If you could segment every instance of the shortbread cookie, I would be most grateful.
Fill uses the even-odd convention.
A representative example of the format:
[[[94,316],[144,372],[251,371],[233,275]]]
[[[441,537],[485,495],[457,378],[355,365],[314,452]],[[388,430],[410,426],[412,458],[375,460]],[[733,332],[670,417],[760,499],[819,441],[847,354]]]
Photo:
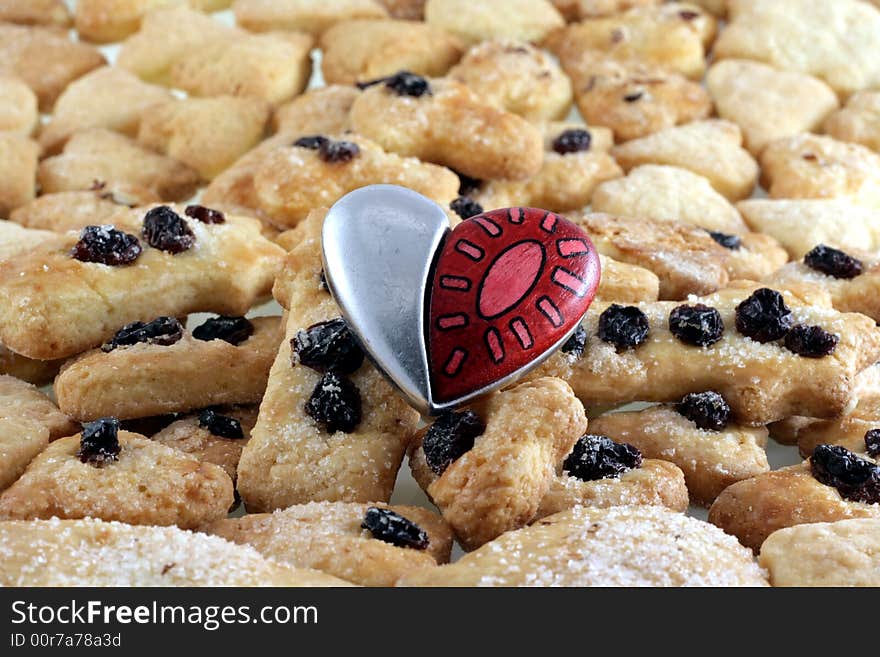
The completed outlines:
[[[38,245],[53,241],[59,241],[60,237],[57,233],[45,230],[26,228],[12,221],[0,220],[0,261],[5,260],[22,253],[29,251]]]
[[[27,520],[57,518],[74,519],[90,517],[145,525],[176,525],[182,528],[193,528],[223,517],[233,502],[232,482],[221,467],[200,462],[193,457],[135,434],[117,430],[118,420],[105,419],[84,427],[83,433],[54,441],[32,461],[21,477],[0,496],[0,518],[7,520]]]
[[[545,518],[526,528],[507,533],[453,564],[423,571],[401,579],[398,585],[415,586],[740,586],[767,586],[765,575],[750,554],[731,537],[702,521],[656,506],[622,506],[603,509],[579,507]]]
[[[70,22],[70,15],[64,0],[0,0],[0,22],[61,28],[68,26]]]
[[[720,494],[709,510],[709,521],[738,538],[741,543],[757,552],[765,539],[777,530],[807,523],[828,522],[853,518],[880,518],[880,504],[848,499],[833,485],[827,485],[818,480],[811,469],[811,464],[817,457],[815,451],[813,458],[802,463],[763,474],[734,484]],[[856,457],[871,467],[877,467],[868,457]],[[830,452],[830,459],[840,460],[836,452]],[[847,471],[841,468],[840,473],[846,476]],[[847,452],[844,448],[831,448]]]
[[[51,109],[56,99],[69,83],[88,72],[105,64],[105,59],[99,51],[83,43],[70,41],[65,34],[42,28],[0,24],[0,74],[16,76],[26,83],[38,97],[40,109],[46,111]]]
[[[774,141],[767,145],[761,155],[762,183],[772,198],[848,198],[858,204],[880,209],[880,156],[862,145],[838,141],[830,137],[803,133],[794,136]]]
[[[51,120],[41,131],[39,141],[45,152],[52,154],[58,152],[72,134],[93,128],[102,128],[122,133],[132,137],[136,136],[141,119],[155,106],[173,100],[166,88],[146,83],[124,69],[116,67],[102,67],[73,82],[57,100]]]
[[[619,142],[641,137],[675,125],[705,118],[711,113],[712,105],[709,95],[698,83],[668,69],[633,59],[621,60],[610,57],[597,50],[584,50],[571,45],[557,51],[563,69],[572,80],[575,98],[579,111],[588,124],[605,126],[612,129]]]
[[[60,411],[54,403],[34,386],[11,376],[0,375],[0,417],[36,424],[46,429],[49,441],[62,437],[71,435],[79,428],[70,418]]]
[[[274,148],[268,149],[262,156],[240,161],[205,190],[203,200],[210,205],[232,206],[249,208],[262,218],[279,227],[292,227],[304,218],[312,208],[330,205],[351,190],[367,185],[381,183],[402,185],[423,194],[444,205],[454,198],[459,184],[457,176],[443,167],[420,162],[415,159],[386,152],[372,141],[355,134],[311,135],[297,139],[289,138]]]
[[[237,476],[237,468],[242,450],[249,440],[257,415],[257,406],[236,406],[204,410],[174,421],[151,437],[154,441],[190,454],[202,462],[212,463],[221,467],[234,482]]]
[[[634,445],[646,458],[661,459],[673,463],[683,471],[692,503],[708,507],[727,486],[768,471],[769,467],[765,450],[767,439],[767,429],[763,427],[751,428],[730,423],[724,414],[730,412],[722,398],[720,408],[704,401],[709,395],[699,393],[687,397],[679,406],[665,405],[650,407],[643,410],[606,414],[590,421],[590,432],[606,435],[617,441]]]
[[[131,185],[148,189],[164,200],[181,200],[193,195],[200,178],[196,171],[176,160],[151,151],[126,136],[103,129],[92,129],[77,133],[68,140],[61,154],[43,160],[38,167],[38,180],[44,193],[90,189],[96,182]]]
[[[66,234],[63,248],[39,248],[0,263],[0,343],[22,355],[46,360],[74,355],[104,343],[122,326],[135,321],[149,321],[161,315],[175,317],[194,312],[214,312],[235,316],[245,313],[263,295],[269,292],[284,251],[261,236],[259,222],[250,218],[226,216],[224,223],[207,223],[193,218],[180,222],[164,210],[148,223],[151,227],[146,236],[141,231],[147,211],[131,210],[131,219],[122,225],[122,231],[107,226],[86,228],[81,234]],[[188,242],[193,247],[175,254],[157,247],[174,250]],[[177,232],[180,242],[162,243]],[[155,235],[164,224],[168,233]],[[141,237],[129,234],[128,230],[136,231]]]
[[[877,86],[880,82],[880,61],[874,55],[880,47],[880,12],[866,3],[856,0],[841,0],[833,2],[822,0],[729,0],[730,21],[715,45],[714,55],[721,60],[732,57],[762,61],[782,69],[807,73],[823,79],[839,94],[845,97],[858,90]]]
[[[522,527],[534,518],[544,497],[557,477],[557,468],[586,429],[587,422],[582,405],[563,381],[547,377],[533,380],[489,396],[470,410],[445,414],[414,437],[409,448],[410,465],[415,479],[437,506],[466,550],[473,550],[509,530]]]
[[[350,118],[353,129],[389,151],[444,165],[469,176],[480,179],[508,178],[523,179],[538,173],[542,162],[543,151],[541,134],[538,129],[519,116],[487,105],[468,87],[448,79],[427,79],[402,73],[367,88],[353,103]]]
[[[762,543],[759,559],[760,565],[768,571],[771,584],[775,586],[802,587],[808,586],[827,587],[857,586],[862,587],[880,587],[880,519],[863,518],[824,523],[815,523],[786,528],[774,532]]]
[[[62,360],[45,361],[30,359],[15,353],[0,344],[0,374],[5,374],[36,385],[44,385],[52,382],[64,361]]]
[[[251,31],[261,32],[280,30],[293,30],[306,32],[318,36],[333,25],[341,21],[357,19],[378,19],[387,17],[387,11],[379,0],[335,0],[331,3],[324,0],[235,0],[233,7],[237,24]]]
[[[880,250],[880,210],[853,203],[850,199],[749,199],[738,203],[736,207],[746,221],[753,229],[774,237],[789,253],[792,258],[801,258],[818,244],[826,244],[846,250],[858,250],[873,251]]]
[[[823,127],[825,132],[833,137],[842,141],[858,143],[868,147],[875,151],[880,151],[880,92],[864,91],[851,95],[844,108],[828,117]]]
[[[354,102],[360,92],[355,86],[329,85],[310,90],[277,109],[274,115],[275,130],[280,134],[296,137],[309,135],[342,133],[349,128],[349,113]]]
[[[707,178],[715,189],[732,201],[743,199],[751,194],[758,176],[758,165],[748,152],[742,148],[742,135],[736,124],[721,120],[705,120],[666,129],[616,147],[612,151],[612,155],[626,171],[643,164],[664,164],[682,167]]]
[[[268,558],[300,568],[311,568],[363,586],[393,586],[399,578],[449,561],[453,534],[442,518],[427,509],[409,506],[392,506],[382,503],[314,502],[295,506],[269,514],[253,514],[240,518],[220,519],[202,530],[239,544],[249,545]]]
[[[249,512],[268,511],[310,501],[388,501],[408,442],[419,417],[398,395],[380,373],[369,362],[358,363],[359,349],[343,331],[341,345],[348,345],[348,358],[335,359],[336,351],[328,351],[320,340],[314,343],[315,350],[305,348],[310,344],[309,335],[320,336],[320,332],[309,334],[308,329],[317,323],[338,319],[340,311],[327,291],[319,286],[321,268],[320,232],[325,212],[314,212],[301,226],[303,240],[287,255],[285,267],[290,268],[297,283],[289,289],[287,331],[274,363],[253,434],[242,454],[238,471],[238,489]],[[291,344],[303,330],[298,348]]]
[[[636,7],[659,5],[662,0],[552,0],[553,3],[567,21],[572,22],[590,18],[615,15]]]
[[[322,573],[291,568],[264,558],[251,548],[232,544],[216,537],[193,533],[173,527],[143,527],[92,519],[76,520],[51,519],[38,521],[12,521],[0,523],[0,583],[4,586],[336,586],[348,586],[346,582]]]
[[[131,207],[154,204],[161,201],[156,194],[144,188],[115,183],[108,184],[99,181],[86,191],[75,191],[44,194],[12,211],[9,216],[13,221],[29,228],[62,233],[72,230],[79,230],[88,225],[112,224],[124,219],[129,215],[128,211]]]
[[[133,33],[137,32],[145,15],[154,10],[174,5],[187,5],[186,0],[78,0],[75,7],[75,27],[81,39],[101,43],[121,41]]]
[[[322,50],[321,70],[325,81],[329,84],[351,84],[373,80],[405,70],[424,76],[443,76],[461,57],[463,49],[459,40],[437,27],[419,22],[385,19],[361,19],[338,22],[324,32],[319,43]]]
[[[211,334],[204,335],[198,330],[184,332],[179,322],[170,318],[150,322],[145,326],[124,327],[100,349],[92,350],[68,362],[55,380],[54,391],[60,407],[70,416],[80,421],[89,421],[112,415],[122,420],[185,412],[214,405],[259,403],[265,388],[269,370],[281,338],[281,317],[262,317],[251,320],[239,319],[232,337],[211,338]],[[118,337],[122,344],[115,346]]]
[[[472,2],[465,0],[427,0],[425,7],[425,21],[457,36],[470,45],[486,40],[501,37],[505,37],[535,42],[539,42],[552,31],[564,25],[564,20],[549,0],[496,0],[490,3]]]
[[[557,63],[544,51],[526,42],[507,39],[497,39],[476,44],[465,55],[460,62],[449,71],[449,77],[468,86],[485,102],[533,121],[562,119],[567,115],[572,103],[572,84]]]
[[[13,417],[7,417],[0,406],[0,493],[15,482],[25,470],[31,461],[49,445],[49,431],[38,423],[20,420]]]
[[[612,136],[610,130],[600,127],[588,127],[573,123],[551,122],[544,125],[544,153],[542,167],[536,175],[524,181],[492,180],[484,182],[473,195],[484,210],[516,206],[531,206],[558,212],[581,209],[589,205],[595,189],[605,181],[622,176],[623,172],[608,152],[612,145]]]
[[[578,506],[601,508],[629,505],[656,505],[683,512],[688,508],[689,499],[684,476],[679,468],[667,461],[642,458],[642,453],[634,445],[618,443],[605,436],[590,433],[579,439],[573,450],[561,464],[560,471],[542,500],[535,518],[540,518]]]
[[[880,353],[880,331],[873,320],[859,314],[842,314],[824,307],[807,305],[788,291],[782,295],[792,314],[791,325],[802,325],[783,345],[783,341],[759,343],[737,329],[736,307],[755,293],[755,284],[729,287],[710,296],[690,298],[685,302],[642,303],[632,306],[638,310],[613,310],[601,320],[609,305],[594,302],[583,323],[585,344],[582,355],[556,353],[536,371],[536,376],[557,376],[567,381],[587,407],[636,401],[677,402],[690,393],[712,390],[722,395],[733,411],[731,416],[736,423],[757,426],[794,415],[831,418],[842,414],[850,402],[856,375],[874,363]],[[780,334],[785,324],[768,312],[765,330]],[[833,340],[819,331],[806,331],[803,326],[817,326],[839,338],[831,355],[818,356],[829,349]],[[750,333],[761,325],[753,321],[743,327]],[[673,321],[678,338],[669,330],[671,314]],[[813,339],[814,352],[803,348]],[[600,337],[598,329],[600,322],[604,325]]]
[[[550,49],[557,53],[569,50],[599,50],[617,59],[637,59],[652,65],[661,66],[696,80],[701,78],[705,70],[705,47],[715,33],[715,18],[692,4],[674,2],[656,6],[637,7],[618,15],[589,19],[569,26],[552,34],[547,42]]]
[[[265,101],[248,97],[219,96],[214,98],[191,98],[151,108],[142,119],[137,139],[146,146],[171,157],[199,172],[203,179],[210,180],[233,164],[238,158],[251,149],[261,140],[270,115],[270,108]]]
[[[215,40],[184,54],[170,66],[171,85],[195,96],[212,96],[227,95],[253,97],[277,106],[300,93],[307,85],[311,72],[310,53],[314,40],[308,35],[296,33],[239,36],[224,40]]]
[[[184,7],[174,7],[152,11],[144,17],[139,31],[124,42],[118,53],[117,64],[149,82],[170,85],[170,70],[175,63],[190,53],[197,52],[207,45],[214,43],[227,43],[242,35],[243,31],[224,24],[200,12]]]
[[[595,213],[584,213],[568,217],[589,234],[599,252],[617,260],[646,268],[654,272],[660,279],[660,299],[682,299],[691,294],[707,294],[725,286],[730,279],[725,266],[729,252],[711,238],[708,232],[700,228],[677,222],[655,221],[629,217],[620,217]]]
[[[617,261],[604,255],[599,254],[602,275],[596,298],[608,301],[633,302],[642,301],[656,301],[659,294],[659,278],[651,271],[645,268]]]
[[[14,132],[0,132],[0,217],[8,216],[11,211],[25,204],[34,198],[36,186],[36,175],[39,152],[39,145],[25,136]]]
[[[880,322],[880,259],[875,254],[859,251],[843,251],[822,245],[818,245],[801,260],[788,263],[766,279],[771,285],[785,287],[791,285],[807,287],[816,286],[830,295],[834,308],[843,312],[860,312]]]
[[[817,129],[825,118],[838,107],[838,100],[833,90],[821,80],[804,73],[780,70],[759,62],[736,59],[725,59],[714,64],[708,71],[706,81],[719,116],[737,124],[742,131],[746,148],[755,155],[759,154],[765,145],[774,140]]]
[[[27,136],[32,133],[38,122],[39,116],[36,96],[29,86],[17,77],[2,75],[0,79],[0,132],[14,132]]]
[[[715,190],[706,178],[681,167],[647,164],[632,168],[627,176],[602,183],[595,189],[591,207],[593,211],[633,217],[644,217],[661,221],[679,221],[696,225],[711,231],[739,234],[748,230],[743,219],[727,199]]]

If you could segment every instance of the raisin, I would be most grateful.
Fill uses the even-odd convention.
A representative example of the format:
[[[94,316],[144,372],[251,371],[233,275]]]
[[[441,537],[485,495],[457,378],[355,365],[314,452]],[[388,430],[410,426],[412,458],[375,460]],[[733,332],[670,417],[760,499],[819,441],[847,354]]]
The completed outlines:
[[[291,340],[291,347],[293,354],[293,365],[300,363],[319,372],[335,371],[347,374],[355,372],[363,363],[364,353],[344,319],[337,318],[324,322],[318,323],[298,332]]]
[[[324,269],[322,268],[319,275],[319,282],[318,286],[321,291],[329,293],[329,286],[327,282],[326,275]]]
[[[476,178],[471,177],[456,171],[455,173],[458,177],[460,182],[458,192],[459,195],[463,196],[467,196],[479,190],[482,184],[482,181]]]
[[[630,103],[635,102],[642,98],[644,92],[640,91],[636,91],[623,96],[623,100]]]
[[[254,333],[254,326],[247,318],[239,316],[220,316],[207,319],[207,320],[193,330],[192,334],[195,339],[206,341],[220,339],[236,346],[248,339]]]
[[[109,225],[91,225],[83,228],[80,234],[80,240],[72,247],[71,256],[79,261],[103,264],[113,266],[127,265],[133,263],[143,251],[137,236],[120,231]]]
[[[726,427],[730,418],[731,410],[725,399],[719,393],[712,391],[687,394],[676,406],[676,411],[683,416],[694,423],[698,428],[703,430],[720,431]]]
[[[689,10],[686,10],[678,12],[681,18],[686,21],[691,21],[699,17],[700,14],[697,12]]]
[[[200,427],[207,429],[212,435],[229,439],[241,439],[245,437],[239,420],[232,417],[220,414],[211,409],[205,409],[200,413],[198,422]]]
[[[646,340],[649,332],[649,322],[644,313],[638,307],[613,304],[601,313],[598,322],[598,337],[605,342],[613,344],[620,348],[629,348],[638,346]]]
[[[334,141],[328,140],[320,146],[318,150],[319,156],[323,161],[330,163],[343,163],[348,162],[360,154],[360,148],[356,143],[347,141]]]
[[[225,223],[225,216],[223,212],[200,205],[188,205],[185,209],[185,214],[189,217],[206,224],[221,224]]]
[[[483,213],[484,211],[483,207],[478,202],[467,196],[459,196],[450,203],[450,207],[460,218],[464,220]]]
[[[427,464],[435,474],[441,475],[449,465],[459,458],[473,447],[475,439],[485,431],[485,424],[472,409],[459,412],[447,412],[440,415],[428,429],[425,434],[422,445]]]
[[[389,509],[368,506],[361,527],[371,532],[373,537],[396,546],[421,550],[427,549],[429,543],[429,538],[426,532],[413,522]]]
[[[851,279],[860,275],[863,271],[863,263],[857,259],[840,250],[821,244],[815,247],[804,256],[804,263],[809,267],[815,270],[838,279]]]
[[[815,479],[824,484],[836,488],[843,497],[853,501],[871,504],[880,503],[880,466],[860,457],[841,446],[822,444],[815,448],[810,460],[812,473]]]
[[[729,250],[739,250],[742,246],[742,241],[740,237],[736,235],[728,234],[716,231],[708,231],[710,236],[716,243]]]
[[[162,316],[146,323],[139,321],[128,324],[116,332],[109,342],[100,347],[105,353],[112,351],[118,347],[144,343],[163,346],[171,345],[179,341],[183,336],[184,328],[180,321],[173,317]]]
[[[555,152],[561,155],[589,150],[591,146],[591,135],[586,129],[570,129],[563,132],[553,140],[552,147]]]
[[[672,310],[669,317],[669,328],[673,335],[684,343],[703,347],[714,344],[721,339],[724,331],[724,324],[719,312],[715,309],[703,304],[696,304],[691,306],[681,305]]]
[[[839,341],[839,337],[826,331],[818,326],[800,324],[793,327],[785,336],[784,344],[787,349],[803,357],[818,358],[832,354],[835,350]]]
[[[576,442],[572,451],[566,458],[562,467],[571,476],[584,481],[590,481],[608,478],[617,478],[625,471],[640,467],[642,463],[642,455],[636,447],[626,443],[618,443],[603,435],[594,435],[586,434]]]
[[[420,97],[426,94],[432,96],[432,91],[429,83],[427,79],[423,77],[407,71],[401,71],[383,80],[385,87],[391,89],[399,96],[403,96]]]
[[[293,146],[300,147],[312,150],[317,150],[324,144],[330,141],[328,138],[320,135],[314,135],[310,136],[305,136],[298,139],[293,143]]]
[[[868,455],[875,458],[880,456],[880,429],[873,429],[867,431],[865,434],[864,439]]]
[[[80,442],[80,447],[77,454],[81,462],[100,467],[111,461],[117,461],[120,450],[118,439],[119,421],[116,417],[105,417],[83,425]]]
[[[334,372],[326,372],[315,387],[305,407],[306,413],[325,428],[328,433],[339,431],[346,433],[351,433],[361,421],[361,399],[359,391],[355,384],[344,375]]]
[[[793,320],[792,312],[785,304],[783,296],[777,291],[767,288],[760,288],[737,305],[735,317],[736,328],[742,334],[760,343],[766,343],[783,338],[792,326]]]
[[[587,338],[587,332],[582,325],[579,325],[561,348],[562,352],[570,355],[576,358],[582,357],[585,349]]]
[[[143,234],[149,245],[160,250],[173,254],[181,253],[191,248],[195,242],[195,236],[186,221],[168,206],[158,206],[148,211],[144,217],[143,226]]]

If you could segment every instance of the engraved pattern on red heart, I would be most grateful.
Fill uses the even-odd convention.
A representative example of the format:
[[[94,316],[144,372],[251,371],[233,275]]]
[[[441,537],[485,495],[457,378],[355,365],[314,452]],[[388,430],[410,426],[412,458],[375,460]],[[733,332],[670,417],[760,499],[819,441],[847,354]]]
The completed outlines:
[[[461,398],[510,376],[559,345],[576,327],[591,304],[600,280],[599,258],[593,244],[583,230],[560,215],[536,208],[507,208],[480,214],[460,223],[446,238],[436,264],[431,290],[427,346],[433,403],[440,404]]]

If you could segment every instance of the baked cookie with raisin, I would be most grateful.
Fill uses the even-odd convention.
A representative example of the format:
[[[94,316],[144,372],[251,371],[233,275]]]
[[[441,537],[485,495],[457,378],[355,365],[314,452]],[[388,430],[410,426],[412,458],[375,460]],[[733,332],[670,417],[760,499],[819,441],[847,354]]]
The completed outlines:
[[[734,201],[748,197],[756,184],[759,168],[752,156],[742,147],[742,134],[737,124],[717,119],[711,119],[668,128],[644,137],[627,142],[612,149],[612,154],[625,171],[644,164],[660,164],[682,167],[708,179],[714,188],[728,199]]]
[[[543,157],[543,141],[539,130],[520,116],[496,108],[487,104],[465,85],[449,79],[425,78],[405,72],[400,72],[369,87],[360,94],[351,108],[350,121],[355,132],[375,141],[385,150],[446,166],[469,176],[480,179],[506,178],[524,179],[536,174],[540,169]]]
[[[111,339],[119,328],[134,321],[149,321],[160,316],[181,317],[194,312],[213,312],[239,317],[269,291],[285,251],[260,235],[261,224],[255,219],[211,213],[199,205],[187,215],[182,207],[159,206],[149,209],[134,209],[120,226],[88,226],[79,233],[66,233],[60,247],[52,242],[0,263],[0,344],[31,358],[48,360],[71,356],[98,346]]]
[[[582,355],[556,353],[536,370],[536,376],[556,376],[565,379],[588,407],[637,401],[678,402],[687,394],[711,390],[720,394],[730,406],[734,423],[757,427],[793,415],[830,418],[841,415],[852,401],[855,377],[875,362],[880,352],[880,330],[871,319],[856,313],[839,313],[826,307],[810,304],[788,291],[780,293],[753,283],[740,283],[704,297],[693,297],[684,302],[663,301],[614,307],[606,303],[593,303],[582,324],[586,334]]]
[[[549,54],[527,42],[504,38],[499,38],[482,42],[470,48],[458,64],[449,71],[448,77],[464,84],[470,88],[484,101],[506,111],[517,114],[531,121],[551,121],[563,119],[568,113],[572,103],[572,89],[570,80]]]
[[[739,586],[768,586],[765,575],[752,556],[732,537],[704,522],[658,506],[617,506],[604,509],[577,507],[542,519],[528,527],[506,533],[452,564],[422,571],[401,579],[397,584],[403,586]]]
[[[41,161],[37,171],[37,179],[43,192],[50,193],[90,189],[97,181],[116,185],[121,184],[149,190],[164,200],[174,201],[189,198],[196,189],[200,179],[198,172],[175,159],[156,153],[124,135],[104,129],[97,128],[76,133],[66,143],[61,153]]]
[[[71,136],[78,132],[95,128],[110,130],[132,137],[136,137],[141,119],[157,106],[172,101],[172,96],[166,88],[144,82],[135,75],[122,68],[109,66],[97,69],[72,82],[57,99],[50,122],[43,127],[38,138],[45,154],[54,154],[60,151]]]
[[[54,382],[54,391],[60,407],[70,416],[80,421],[89,421],[110,415],[123,419],[139,418],[190,411],[211,406],[259,403],[265,389],[270,367],[281,339],[281,317],[244,318],[223,316],[209,319],[189,332],[175,317],[161,316],[147,322],[137,321],[120,328],[101,348],[86,352],[66,363]]]
[[[29,520],[54,518],[75,519],[88,517],[146,525],[176,525],[182,528],[194,528],[224,516],[233,502],[233,485],[223,469],[135,434],[119,430],[119,421],[114,418],[102,418],[83,427],[82,433],[55,441],[34,458],[20,478],[0,495],[0,520]]]
[[[738,538],[741,543],[757,552],[767,537],[777,530],[807,523],[826,522],[856,518],[880,518],[880,468],[873,458],[856,454],[841,446],[821,445],[816,448],[809,459],[800,464],[769,472],[734,484],[721,493],[710,508],[709,521]]]
[[[536,520],[577,506],[600,508],[630,505],[656,505],[683,512],[688,508],[689,500],[684,475],[676,465],[664,460],[642,458],[642,452],[632,444],[616,442],[607,436],[594,433],[583,435],[562,463],[560,471],[542,500],[536,516]]]
[[[320,285],[321,263],[320,237],[325,211],[315,211],[299,227],[303,239],[286,256],[285,265],[294,284],[288,288],[286,332],[271,370],[256,424],[242,453],[238,471],[238,489],[249,512],[268,511],[313,501],[378,502],[389,500],[406,445],[418,422],[418,413],[408,406],[364,356],[326,288]]]
[[[329,85],[311,89],[278,108],[274,114],[273,121],[276,133],[295,137],[342,133],[349,129],[349,113],[354,102],[360,92],[356,87],[343,85]]]
[[[636,411],[608,413],[590,421],[590,431],[606,435],[614,440],[632,445],[647,458],[664,460],[676,464],[683,472],[691,502],[707,508],[728,485],[770,471],[766,455],[767,429],[763,427],[749,427],[735,424],[730,418],[730,408],[722,396],[712,391],[688,394],[676,405],[665,404]]]
[[[171,527],[134,526],[94,519],[62,520],[56,518],[49,520],[0,522],[0,583],[4,586],[336,586],[348,586],[347,582],[319,572],[292,568],[264,558],[252,548],[236,545],[218,538]],[[137,567],[120,568],[120,564],[137,564]]]
[[[221,519],[203,528],[204,532],[224,538],[235,543],[251,546],[267,558],[299,568],[314,569],[362,586],[393,586],[400,577],[449,561],[452,544],[452,533],[448,525],[436,513],[420,507],[350,502],[313,502],[294,506],[268,514],[253,514],[240,518]]]
[[[483,182],[473,194],[474,198],[485,210],[522,205],[543,208],[558,212],[577,210],[589,205],[594,190],[605,181],[619,177],[624,173],[608,153],[613,143],[610,130],[600,127],[589,127],[574,123],[550,122],[543,125],[544,147],[543,165],[536,175],[524,181],[490,180]]]
[[[411,470],[415,479],[439,509],[466,550],[473,550],[507,531],[520,528],[532,520],[557,477],[557,468],[586,430],[587,422],[582,405],[565,382],[551,378],[538,378],[489,396],[468,410],[441,415],[428,427],[415,436],[408,449]]]
[[[463,50],[462,44],[457,38],[434,26],[419,22],[385,19],[357,19],[337,22],[322,34],[319,44],[322,50],[321,70],[326,84],[343,84],[348,85],[370,81],[405,70],[424,76],[437,77],[443,76],[461,57]]]

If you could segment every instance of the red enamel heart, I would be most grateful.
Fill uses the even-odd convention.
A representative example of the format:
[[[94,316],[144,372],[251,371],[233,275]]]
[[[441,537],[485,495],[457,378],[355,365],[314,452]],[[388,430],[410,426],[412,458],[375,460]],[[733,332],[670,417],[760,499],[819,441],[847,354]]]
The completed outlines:
[[[433,402],[441,403],[461,398],[509,376],[556,346],[580,321],[593,300],[600,278],[599,258],[593,245],[583,230],[559,215],[535,208],[496,209],[461,222],[445,240],[435,268],[430,301],[428,336],[428,352]]]

